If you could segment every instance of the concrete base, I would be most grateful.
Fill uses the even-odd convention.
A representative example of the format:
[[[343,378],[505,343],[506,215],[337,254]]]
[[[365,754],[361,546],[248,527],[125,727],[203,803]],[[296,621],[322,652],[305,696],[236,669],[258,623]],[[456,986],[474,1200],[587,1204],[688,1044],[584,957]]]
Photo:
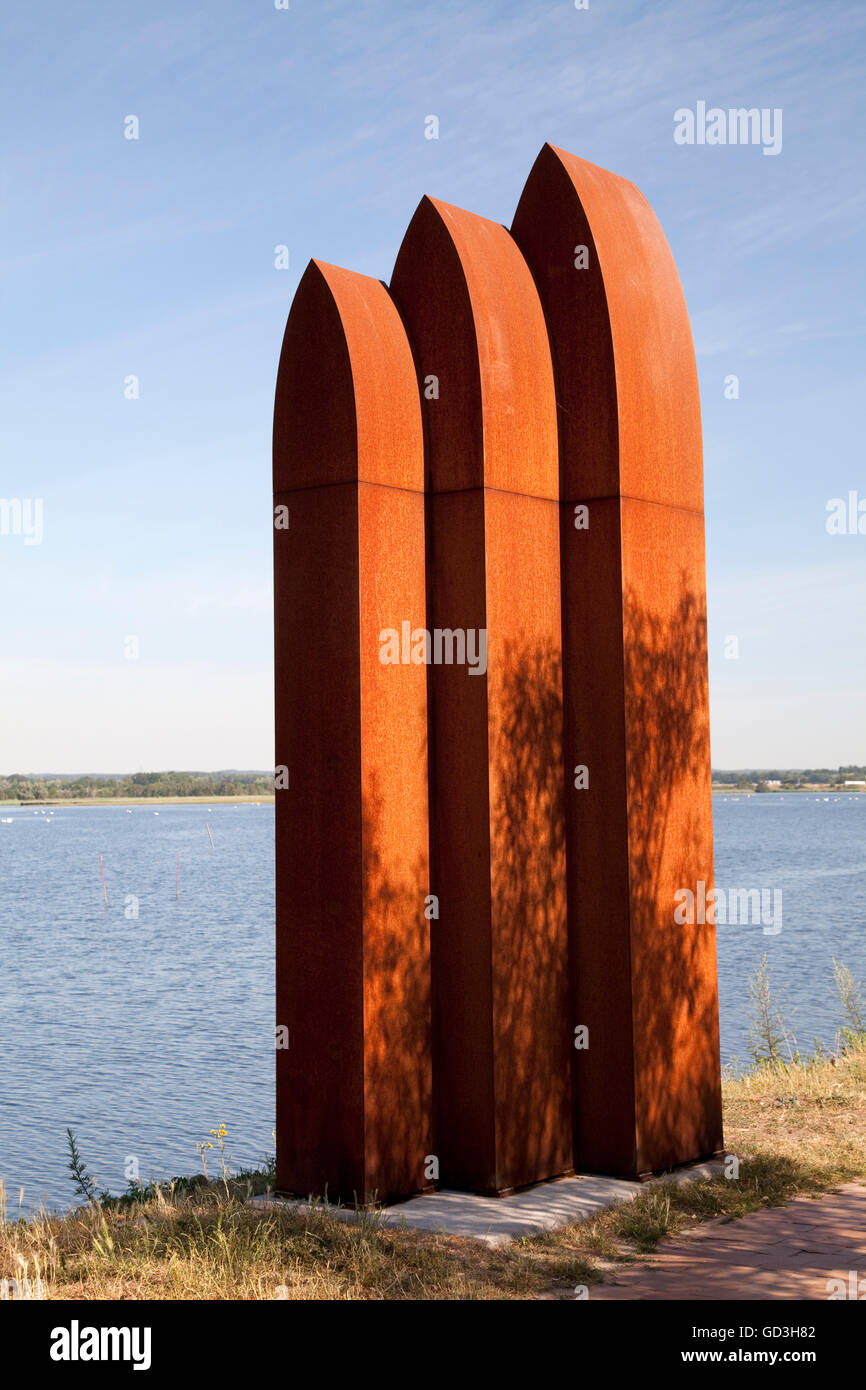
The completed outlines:
[[[580,1175],[547,1182],[502,1198],[446,1190],[415,1197],[386,1207],[352,1209],[267,1194],[251,1198],[248,1204],[262,1208],[294,1208],[300,1212],[325,1211],[342,1220],[373,1222],[382,1226],[405,1228],[476,1239],[494,1248],[515,1239],[550,1231],[567,1224],[582,1221],[617,1202],[634,1198],[640,1191],[663,1182],[680,1182],[718,1176],[724,1169],[723,1157],[700,1164],[692,1164],[642,1183],[600,1176]]]

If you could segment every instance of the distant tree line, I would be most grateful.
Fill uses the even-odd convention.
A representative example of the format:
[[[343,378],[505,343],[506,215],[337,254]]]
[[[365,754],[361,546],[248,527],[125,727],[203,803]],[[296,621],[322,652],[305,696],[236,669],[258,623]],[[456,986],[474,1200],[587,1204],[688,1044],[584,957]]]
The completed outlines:
[[[273,775],[267,772],[230,771],[212,773],[172,771],[113,775],[13,775],[0,777],[0,800],[41,801],[153,797],[153,798],[194,796],[213,797],[248,795],[259,796],[272,794],[274,789]]]
[[[799,770],[783,769],[744,769],[732,771],[713,770],[712,779],[715,784],[760,790],[772,790],[772,783],[779,783],[784,789],[810,785],[843,786],[846,781],[866,780],[866,765],[848,765],[832,769],[824,768]]]

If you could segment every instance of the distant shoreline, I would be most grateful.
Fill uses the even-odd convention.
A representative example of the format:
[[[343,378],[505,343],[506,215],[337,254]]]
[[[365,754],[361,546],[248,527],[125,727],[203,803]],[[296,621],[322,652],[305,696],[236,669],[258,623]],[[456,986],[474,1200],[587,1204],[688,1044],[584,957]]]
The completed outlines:
[[[0,800],[0,807],[32,809],[70,807],[110,807],[192,805],[273,804],[276,796],[272,793],[257,795],[245,794],[230,796],[182,796],[123,798],[82,798],[26,800]],[[714,784],[711,791],[715,795],[746,797],[780,795],[866,795],[866,789],[854,787],[836,788],[824,786],[778,787],[759,793],[752,789]]]
[[[711,793],[746,797],[780,795],[813,795],[822,794],[838,796],[843,795],[866,795],[866,788],[858,787],[833,787],[824,785],[789,787],[772,787],[762,792],[758,792],[753,788],[739,788],[722,784],[713,784]]]
[[[0,807],[17,807],[31,809],[68,807],[129,806],[204,804],[255,804],[274,803],[274,793],[258,795],[245,794],[230,796],[181,796],[125,798],[95,798],[43,799],[22,801],[16,800],[0,801]]]

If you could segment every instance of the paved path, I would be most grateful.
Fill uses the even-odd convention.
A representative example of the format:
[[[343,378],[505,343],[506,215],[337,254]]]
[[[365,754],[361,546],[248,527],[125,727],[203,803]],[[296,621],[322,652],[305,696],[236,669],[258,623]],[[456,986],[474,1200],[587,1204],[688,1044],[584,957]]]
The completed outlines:
[[[832,1294],[843,1295],[838,1285],[828,1287],[828,1280],[843,1280],[845,1298],[857,1297],[866,1300],[866,1183],[852,1183],[817,1200],[800,1197],[783,1207],[760,1211],[733,1221],[713,1220],[662,1244],[655,1254],[606,1277],[617,1282],[590,1286],[589,1300],[761,1300],[774,1299],[827,1300]]]

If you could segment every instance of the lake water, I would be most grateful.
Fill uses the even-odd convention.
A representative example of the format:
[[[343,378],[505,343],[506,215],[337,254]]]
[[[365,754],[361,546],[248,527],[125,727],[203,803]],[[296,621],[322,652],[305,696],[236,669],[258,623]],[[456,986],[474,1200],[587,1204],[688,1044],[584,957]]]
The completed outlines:
[[[0,809],[0,940],[2,944],[0,1126],[0,1167],[14,1215],[21,1186],[26,1210],[43,1201],[65,1209],[74,1196],[66,1165],[65,1130],[72,1127],[88,1166],[113,1193],[125,1189],[124,1167],[134,1155],[143,1179],[196,1171],[195,1143],[225,1122],[234,1166],[255,1164],[273,1150],[273,809],[271,805],[173,807]],[[866,982],[866,796],[778,795],[714,798],[716,884],[725,888],[782,890],[782,931],[766,933],[760,923],[718,927],[722,1059],[747,1058],[746,983],[766,950],[776,987],[786,988],[800,1045],[833,1044],[839,1020],[831,966],[834,955]],[[105,909],[99,863],[102,854],[110,906]],[[176,893],[177,854],[181,853],[179,897]]]

